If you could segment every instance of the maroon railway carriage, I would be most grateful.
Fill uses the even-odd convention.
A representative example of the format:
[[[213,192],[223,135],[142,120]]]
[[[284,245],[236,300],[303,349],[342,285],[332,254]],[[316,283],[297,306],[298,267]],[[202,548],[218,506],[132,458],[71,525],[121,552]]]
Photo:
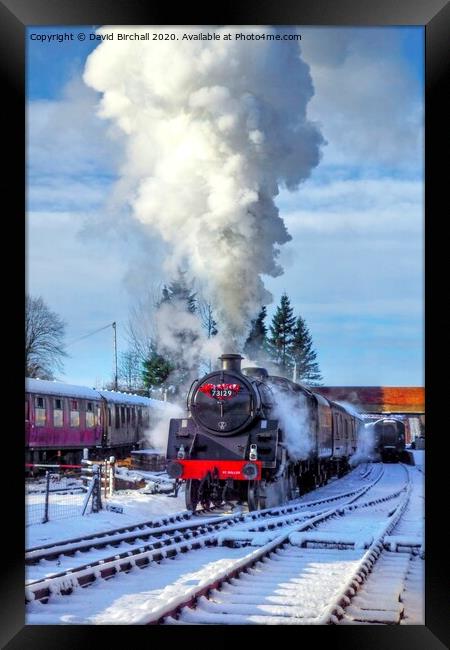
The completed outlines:
[[[140,396],[111,391],[97,390],[81,386],[70,385],[58,382],[27,378],[25,396],[25,429],[26,463],[34,463],[54,461],[69,463],[77,463],[81,460],[83,448],[89,448],[89,458],[103,457],[107,454],[113,454],[119,458],[129,454],[131,450],[137,448],[152,420],[152,411],[162,411],[166,406],[164,402]]]

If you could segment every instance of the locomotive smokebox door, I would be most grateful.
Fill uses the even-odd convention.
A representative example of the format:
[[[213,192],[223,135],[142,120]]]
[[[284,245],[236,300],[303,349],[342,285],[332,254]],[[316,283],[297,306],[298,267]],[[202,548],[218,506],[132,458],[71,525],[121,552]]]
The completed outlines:
[[[189,401],[189,405],[193,419],[200,428],[218,436],[226,436],[233,435],[241,431],[252,422],[258,400],[250,381],[245,378],[236,368],[240,368],[241,355],[224,355],[223,364],[227,369],[210,373],[194,386]],[[231,366],[233,370],[227,368]]]

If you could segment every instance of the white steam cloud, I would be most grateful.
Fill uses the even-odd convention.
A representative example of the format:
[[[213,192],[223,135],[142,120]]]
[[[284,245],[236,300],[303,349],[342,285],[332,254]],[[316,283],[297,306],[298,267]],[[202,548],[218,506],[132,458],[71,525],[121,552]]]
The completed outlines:
[[[376,459],[376,454],[374,450],[375,441],[372,427],[368,427],[362,421],[357,431],[357,447],[355,453],[350,457],[349,464],[353,467],[364,462],[371,462]],[[344,407],[347,411],[353,415],[361,418],[362,408],[358,409],[353,403],[339,400],[335,402]]]
[[[311,430],[311,422],[306,397],[300,393],[290,394],[273,385],[270,386],[275,399],[275,405],[271,412],[271,417],[278,419],[285,436],[285,442],[291,457],[296,460],[307,459],[313,447],[313,434]]]
[[[373,427],[367,425],[367,424],[363,424],[359,427],[356,452],[352,456],[349,462],[352,467],[364,462],[371,462],[379,459],[375,449],[375,440]]]
[[[265,27],[247,28],[163,28],[174,40],[140,41],[117,41],[117,33],[134,34],[143,28],[100,28],[99,35],[115,33],[114,40],[103,41],[88,58],[84,75],[84,82],[102,94],[100,116],[114,121],[127,136],[127,154],[120,171],[120,186],[127,189],[127,199],[136,218],[169,244],[171,253],[165,264],[165,272],[172,273],[181,265],[202,284],[212,298],[220,330],[230,342],[239,343],[250,321],[273,297],[264,287],[261,275],[278,276],[284,271],[277,262],[279,247],[291,239],[273,201],[282,186],[294,191],[318,163],[322,138],[317,126],[306,119],[306,107],[313,94],[313,87],[308,67],[301,58],[298,40],[235,41],[235,33],[276,35],[279,30]],[[207,32],[220,34],[220,41],[183,40],[184,34],[197,36]],[[284,27],[282,33],[295,33],[297,29]],[[232,40],[223,40],[229,32]]]
[[[143,439],[140,442],[142,448],[151,448],[159,451],[166,455],[170,420],[172,418],[179,418],[184,416],[184,412],[181,407],[174,403],[164,402],[164,408],[151,410],[151,421],[150,426],[144,433]]]
[[[220,333],[213,337],[208,338],[197,314],[186,311],[186,306],[183,301],[175,300],[174,301],[161,304],[155,312],[154,317],[154,325],[155,339],[160,350],[169,354],[171,358],[181,360],[185,367],[191,369],[199,367],[201,363],[212,362],[213,367],[225,348],[226,343]]]

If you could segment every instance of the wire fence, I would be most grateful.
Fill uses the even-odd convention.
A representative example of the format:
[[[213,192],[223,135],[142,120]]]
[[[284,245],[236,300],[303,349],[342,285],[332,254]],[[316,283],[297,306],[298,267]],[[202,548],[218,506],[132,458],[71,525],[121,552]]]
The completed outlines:
[[[81,475],[75,476],[72,469],[69,473],[63,469],[54,470],[46,469],[45,474],[33,479],[27,479],[25,491],[26,517],[26,526],[44,523],[51,520],[63,519],[98,511],[102,508],[100,491],[101,487],[101,467],[94,471],[87,481],[82,479]],[[40,467],[35,465],[33,469],[43,470],[46,466]]]

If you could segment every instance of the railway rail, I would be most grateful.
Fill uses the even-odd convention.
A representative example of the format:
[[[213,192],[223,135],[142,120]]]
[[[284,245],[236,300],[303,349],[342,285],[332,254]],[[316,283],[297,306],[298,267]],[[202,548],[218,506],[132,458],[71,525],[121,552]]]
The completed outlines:
[[[337,507],[319,515],[297,527],[296,532],[288,531],[210,578],[187,593],[156,608],[145,622],[152,624],[316,624],[338,623],[344,614],[344,608],[366,578],[382,551],[384,539],[394,528],[407,506],[410,496],[411,487],[408,475],[405,485],[400,489],[383,496],[380,492],[367,502]],[[338,532],[330,535],[317,530],[317,525],[347,514],[350,523],[355,512],[371,508],[371,516],[376,520],[376,511],[380,515],[379,504],[385,504],[372,537],[363,541],[346,534],[341,521]],[[394,507],[389,503],[393,498],[399,501]],[[365,550],[361,556],[361,547]]]
[[[410,469],[411,489],[409,499],[405,509],[390,533],[384,537],[383,546],[379,551],[376,564],[367,579],[344,609],[340,624],[424,624],[424,565],[425,545],[423,539],[423,518],[418,518],[417,513],[420,509],[420,503],[423,499],[422,490],[418,486],[423,486],[422,469],[416,466]]]
[[[274,530],[284,526],[292,526],[301,521],[316,516],[326,504],[344,500],[350,502],[358,499],[378,482],[382,475],[382,468],[375,469],[376,476],[368,483],[353,489],[319,498],[292,502],[285,506],[247,513],[239,512],[234,514],[211,517],[197,514],[189,518],[190,513],[184,512],[149,522],[144,522],[134,527],[130,526],[98,534],[93,534],[51,545],[36,547],[27,551],[26,562],[33,566],[34,576],[39,575],[39,566],[43,565],[40,573],[47,572],[44,577],[28,580],[26,586],[26,600],[47,602],[52,594],[70,594],[76,586],[86,586],[101,578],[109,578],[119,573],[130,571],[133,566],[141,567],[207,545],[217,545],[221,532],[239,524],[250,531]],[[48,562],[57,559],[59,565],[82,551],[89,559],[87,563],[48,574]],[[112,555],[102,556],[100,551],[117,546],[121,551]],[[360,477],[369,480],[374,468],[370,467],[360,472]],[[97,557],[92,558],[92,549],[98,550]],[[340,502],[335,509],[342,507]]]

